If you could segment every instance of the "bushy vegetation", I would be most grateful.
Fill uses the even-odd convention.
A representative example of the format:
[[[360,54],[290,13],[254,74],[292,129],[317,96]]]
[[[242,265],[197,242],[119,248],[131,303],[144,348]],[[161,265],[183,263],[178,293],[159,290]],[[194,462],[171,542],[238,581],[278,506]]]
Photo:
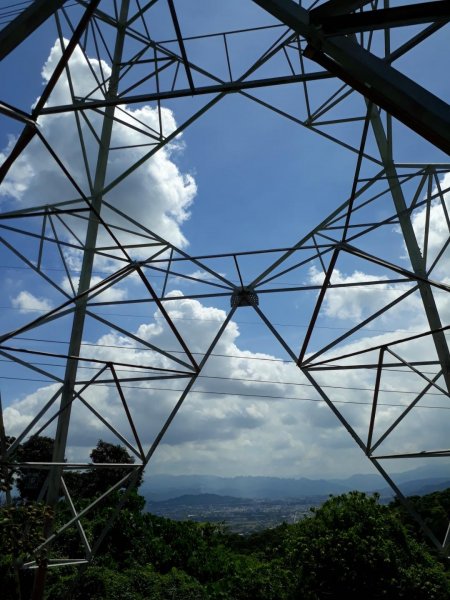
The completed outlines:
[[[276,528],[248,536],[240,536],[230,533],[221,525],[176,522],[144,512],[144,499],[135,491],[128,497],[91,565],[83,569],[67,568],[49,571],[46,588],[46,600],[321,600],[337,598],[375,600],[381,599],[446,600],[450,597],[450,582],[447,566],[437,554],[433,554],[404,511],[395,503],[391,506],[380,506],[377,497],[357,492],[331,498],[308,517],[294,525],[284,524]],[[28,500],[13,507],[0,509],[1,587],[3,600],[18,599],[20,583],[22,599],[29,598],[32,580],[18,567],[28,551],[39,542],[42,522],[48,509],[38,503]],[[123,491],[119,489],[108,501],[91,512],[83,522],[88,537],[95,539],[106,523]],[[441,527],[442,513],[448,506],[449,490],[415,500],[424,509],[429,525]],[[61,557],[81,555],[82,551],[76,531],[69,530],[57,541],[56,550]],[[84,474],[83,484],[94,497],[103,490],[103,482]],[[96,447],[117,463],[117,450],[103,444]],[[66,518],[63,508],[57,507],[56,520]]]

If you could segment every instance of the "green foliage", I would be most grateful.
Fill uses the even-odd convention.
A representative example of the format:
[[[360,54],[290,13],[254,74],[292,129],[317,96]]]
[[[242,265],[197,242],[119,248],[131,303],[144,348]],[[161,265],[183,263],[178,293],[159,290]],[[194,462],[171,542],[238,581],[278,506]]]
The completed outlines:
[[[52,462],[54,439],[43,436],[35,436],[19,446],[16,453],[16,458],[18,462]],[[22,500],[27,501],[36,501],[46,480],[48,474],[48,470],[44,470],[25,467],[18,469],[16,484]]]
[[[32,585],[32,574],[28,571],[22,571],[21,567],[25,560],[29,559],[31,553],[43,540],[43,530],[45,521],[51,517],[52,513],[48,506],[36,503],[32,503],[24,505],[6,506],[0,508],[0,570],[1,596],[2,600],[18,600],[22,597],[28,598]]]
[[[49,585],[47,591],[46,600],[61,600],[61,598],[70,598],[70,600],[207,600],[208,596],[204,587],[185,573],[174,568],[164,575],[160,574],[150,565],[141,568],[125,570],[121,572],[105,567],[92,566],[88,568],[80,575],[73,574]]]
[[[103,468],[93,467],[82,473],[67,473],[65,477],[69,490],[75,496],[79,498],[86,498],[91,499],[99,496],[121,480],[129,471],[119,467]],[[92,463],[133,464],[134,459],[123,446],[109,443],[99,439],[97,446],[91,451],[90,456]],[[142,474],[140,474],[137,482],[136,487],[140,486],[142,482]],[[119,489],[125,489],[126,483]]]
[[[0,493],[4,492],[5,494],[11,490],[14,484],[14,478],[15,476],[14,471],[6,466],[3,466],[0,470]],[[14,437],[6,436],[0,439],[0,451],[3,458],[6,454],[6,451],[11,444],[15,441]]]
[[[16,596],[16,586],[15,567],[16,567],[14,559],[11,554],[3,553],[0,556],[0,580],[2,584],[2,600],[15,600]]]
[[[22,502],[33,502],[37,501],[48,475],[48,469],[44,469],[25,467],[5,467],[0,470],[0,491],[5,492],[11,490],[15,484],[19,492]],[[13,463],[27,463],[52,462],[54,439],[44,436],[35,436],[30,438],[24,444],[19,444],[12,456],[7,458]],[[15,441],[14,437],[5,436],[3,452]]]
[[[49,507],[42,504],[34,503],[26,505],[5,506],[0,509],[0,546],[2,549],[2,554],[10,554],[16,559],[28,556],[32,550],[40,544],[43,540],[43,528],[45,520],[51,517],[52,512]]]
[[[99,440],[98,444],[92,451],[90,456],[93,463],[99,463],[134,464],[134,459],[124,447]],[[93,468],[87,474],[87,478],[93,494],[98,494],[103,492],[123,478],[128,471],[119,468],[103,469],[97,469]],[[137,487],[142,483],[141,477],[137,483]]]
[[[405,528],[388,507],[380,506],[376,497],[369,497],[362,493],[353,492],[346,495],[330,498],[313,516],[292,527],[286,541],[288,563],[293,572],[297,573],[297,590],[305,600],[335,597],[344,597],[349,600],[363,598],[368,600],[386,597],[398,598],[438,600],[448,599],[450,592],[449,584],[442,566],[435,562],[424,546],[409,536]]]
[[[14,557],[10,554],[0,553],[0,568],[1,596],[2,600],[21,600],[21,598],[29,598],[32,587],[32,576],[30,572],[25,573],[20,571],[20,562],[14,559]]]
[[[211,599],[248,600],[262,599],[267,600],[277,600],[293,598],[292,594],[294,590],[295,579],[292,574],[285,566],[281,560],[264,562],[253,556],[243,556],[235,555],[222,577],[208,586],[209,594]]]
[[[228,539],[228,544],[237,552],[256,555],[264,559],[274,559],[279,557],[287,534],[291,526],[286,523],[282,523],[281,525],[245,536],[229,534]]]
[[[435,535],[440,542],[443,542],[448,526],[450,511],[450,488],[440,492],[436,492],[423,496],[413,496],[408,498],[408,501],[419,514],[425,523]],[[419,537],[425,541],[427,540],[417,522],[410,514],[399,500],[395,500],[390,506],[396,513],[399,518],[415,536]]]
[[[410,535],[392,508],[379,505],[377,498],[356,492],[331,498],[309,517],[294,525],[285,525],[244,538],[226,532],[223,527],[205,523],[176,522],[142,512],[142,499],[136,492],[123,507],[93,566],[89,567],[78,580],[74,574],[63,581],[54,573],[48,599],[64,598],[77,600],[86,599],[163,600],[175,598],[194,600],[315,600],[343,597],[347,600],[388,598],[415,600],[443,600],[450,597],[449,579],[442,565],[432,557],[424,545]],[[96,511],[88,525],[88,530],[94,536],[102,529],[112,510],[111,506]]]
[[[206,523],[176,522],[144,512],[145,501],[136,490],[131,493],[119,488],[83,517],[83,526],[89,540],[95,540],[116,512],[116,504],[121,501],[121,507],[92,564],[81,570],[70,568],[49,571],[47,582],[46,600],[323,600],[342,597],[348,600],[406,599],[411,600],[447,600],[450,596],[449,578],[441,561],[432,555],[399,505],[381,506],[377,497],[356,492],[331,498],[309,517],[294,525],[287,524],[245,537],[229,533],[223,526]],[[31,501],[25,483],[22,489],[27,502],[0,510],[0,576],[2,583],[2,600],[19,599],[22,587],[23,598],[28,597],[32,579],[19,571],[20,564],[41,541],[44,521],[52,516],[44,506]],[[73,474],[67,478],[80,491],[77,508],[81,509],[122,477],[123,471],[112,467]],[[450,507],[450,490],[425,497],[412,499],[418,509],[424,511],[428,523],[442,528]],[[100,440],[90,455],[93,461],[133,464],[133,460],[125,449]],[[73,526],[58,537],[53,549],[57,556],[81,556],[83,549]],[[52,441],[48,438],[20,448],[21,457],[27,456],[27,460],[49,460],[42,456],[51,448]],[[56,527],[71,517],[67,504],[57,503],[54,519]],[[22,472],[25,481],[29,474]]]

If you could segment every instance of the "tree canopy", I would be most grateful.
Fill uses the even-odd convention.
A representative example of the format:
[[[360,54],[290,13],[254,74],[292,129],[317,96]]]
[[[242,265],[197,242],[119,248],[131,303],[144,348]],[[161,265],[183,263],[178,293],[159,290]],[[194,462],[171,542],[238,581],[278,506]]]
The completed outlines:
[[[431,553],[424,540],[396,503],[386,507],[380,504],[377,497],[355,492],[330,498],[307,517],[293,525],[283,524],[273,529],[246,536],[231,534],[224,526],[207,523],[177,522],[144,512],[145,500],[136,490],[125,497],[121,485],[112,495],[110,501],[102,502],[83,517],[83,527],[91,543],[98,538],[114,510],[114,503],[122,499],[123,505],[91,564],[82,571],[71,568],[51,571],[47,579],[46,600],[207,600],[326,600],[333,598],[376,600],[387,598],[415,600],[447,600],[450,596],[450,584],[448,566],[441,557]],[[19,491],[22,496],[14,506],[0,508],[0,575],[2,582],[2,600],[12,600],[26,596],[32,584],[32,574],[17,568],[42,539],[42,527],[48,508],[35,501],[35,489],[27,480],[29,474],[22,468]],[[123,478],[123,470],[116,467],[98,469],[93,467],[84,472],[68,474],[72,486],[79,486],[81,503],[85,505]],[[133,464],[133,459],[123,447],[100,440],[90,455],[92,463]],[[57,537],[53,550],[59,557],[78,556],[83,551],[75,526]],[[412,499],[428,510],[428,518],[440,522],[449,502],[450,489],[427,497]],[[49,438],[35,438],[33,443],[23,445],[17,452],[22,461],[46,460],[54,442]],[[65,522],[70,514],[62,501],[55,507],[55,525]]]
[[[117,598],[136,600],[180,598],[228,600],[326,600],[333,598],[376,600],[388,598],[415,600],[447,600],[450,596],[450,583],[446,564],[432,555],[424,543],[410,534],[393,507],[380,505],[377,497],[354,492],[340,496],[332,497],[308,517],[293,525],[284,524],[274,529],[245,537],[233,535],[222,526],[205,523],[177,522],[143,512],[144,500],[136,493],[122,509],[94,564],[84,572],[80,581],[74,573],[63,582],[55,574],[48,597],[57,600],[63,585],[74,585],[78,591],[74,598],[111,600]],[[98,511],[90,525],[93,535],[103,528],[109,513]]]
[[[441,565],[437,564],[426,547],[411,536],[390,507],[379,505],[377,496],[368,496],[359,492],[353,492],[344,495],[330,498],[324,505],[315,511],[313,517],[306,519],[289,529],[285,544],[285,555],[293,572],[297,575],[297,590],[302,592],[305,600],[318,598],[343,597],[349,600],[364,598],[368,600],[386,597],[435,600],[448,598],[448,581]]]
[[[84,472],[76,473],[67,473],[65,477],[70,491],[74,492],[77,497],[88,498],[93,498],[101,495],[121,480],[129,471],[119,467],[101,468],[93,466]],[[135,463],[134,458],[123,446],[106,442],[100,439],[96,447],[91,450],[90,457],[93,465],[98,464],[105,464],[109,463],[114,464],[131,465]],[[139,475],[134,487],[139,487],[142,482],[142,474]],[[119,489],[125,488],[128,482],[125,482]]]

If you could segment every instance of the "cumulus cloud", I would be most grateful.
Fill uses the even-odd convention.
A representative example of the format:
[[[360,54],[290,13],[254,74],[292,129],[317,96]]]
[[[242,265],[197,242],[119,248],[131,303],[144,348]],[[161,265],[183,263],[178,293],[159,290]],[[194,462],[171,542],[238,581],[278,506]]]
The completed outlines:
[[[155,455],[154,466],[159,471],[234,474],[310,475],[346,475],[369,468],[363,454],[296,365],[281,361],[274,351],[251,351],[236,319],[227,327]],[[85,331],[78,381],[88,381],[101,369],[94,359],[115,363],[123,380],[122,388],[143,442],[148,449],[188,383],[190,375],[173,379],[150,379],[163,375],[162,369],[189,370],[169,356],[190,362],[160,311],[140,321],[119,321],[133,336],[96,323]],[[176,166],[176,157],[181,147],[179,142],[164,148],[105,196],[109,203],[178,246],[188,244],[182,230],[197,190],[194,179]],[[36,139],[15,163],[2,189],[2,195],[20,207],[71,199],[77,194]],[[356,323],[405,292],[406,283],[398,287],[359,269],[348,273],[342,268],[333,272],[332,284],[366,283],[377,279],[376,294],[365,285],[328,289],[321,318]],[[367,432],[374,386],[375,369],[361,369],[313,373],[327,395],[363,439]],[[150,105],[137,108],[124,107],[113,129],[113,147],[129,146],[126,151],[110,152],[106,183],[114,180],[149,149],[159,131],[159,114]],[[224,309],[184,297],[181,291],[173,291],[166,308],[198,362],[203,356],[226,317]],[[74,115],[43,116],[39,125],[43,134],[59,155],[85,194],[90,195],[89,182],[80,152]],[[388,343],[400,335],[399,329],[428,327],[417,294],[402,302],[386,316],[385,325],[390,331],[380,335],[365,331],[357,339],[348,339],[331,352],[345,354]],[[406,367],[401,371],[383,374],[376,425],[377,436],[392,424],[408,400],[425,385],[423,380]],[[430,435],[435,446],[446,445],[446,432],[442,425],[442,412],[429,409],[413,409],[407,430],[400,426],[389,449],[407,451],[429,446]],[[88,407],[76,399],[72,412],[68,457],[87,456],[100,437],[118,442]],[[89,385],[81,395],[88,405],[100,412],[126,438],[132,440],[119,394],[105,372],[97,383]],[[17,434],[58,389],[58,384],[43,386],[38,382],[34,391],[21,392],[9,397],[4,413],[8,434]],[[110,74],[109,65],[92,59],[87,62],[80,49],[75,50],[70,65],[76,96],[100,97],[92,71],[99,77]],[[433,359],[436,354],[430,337],[417,342],[399,345],[396,350],[405,360]],[[448,236],[438,203],[431,210],[430,252],[438,253]],[[51,303],[24,290],[11,301],[18,310],[48,310]],[[125,301],[131,296],[132,280],[107,289],[98,297],[98,301]],[[91,176],[95,170],[98,143],[84,120],[82,124]],[[70,100],[68,81],[63,78],[52,95],[51,104],[64,104]],[[43,69],[43,79],[47,81],[62,51],[56,42]],[[167,135],[177,128],[173,112],[161,109],[162,134]],[[422,239],[426,216],[422,208],[413,215],[414,227]],[[65,257],[71,271],[80,268],[79,254],[66,249]],[[308,275],[311,283],[319,286],[324,275],[313,268]],[[102,117],[89,114],[91,128],[99,135]],[[352,359],[353,363],[377,360],[377,352]],[[72,220],[73,230],[83,238],[83,221]],[[104,216],[118,226],[120,218],[105,207]],[[99,244],[107,246],[112,243],[107,234],[101,230]],[[96,267],[114,270],[105,258],[98,259]],[[119,235],[124,243],[138,241],[123,231]],[[197,269],[189,275],[207,280],[209,275]],[[450,302],[439,296],[444,311],[450,311]],[[72,292],[67,279],[61,283],[64,290]],[[312,350],[321,348],[319,338]],[[164,350],[159,353],[145,344]],[[91,284],[101,281],[95,275]],[[424,399],[435,402],[434,395]],[[75,289],[79,279],[73,278]]]
[[[272,354],[245,350],[245,340],[241,341],[239,323],[231,321],[156,453],[152,468],[160,471],[235,474],[275,474],[289,476],[345,475],[369,468],[360,450],[296,366],[279,360]],[[135,340],[109,329],[97,338],[90,338],[83,348],[83,357],[128,364],[117,368],[124,380],[122,387],[143,443],[148,448],[177,401],[189,379],[139,381],[147,365],[156,368],[174,368],[174,363],[165,356],[138,345]],[[318,378],[332,400],[362,437],[366,434],[375,373],[358,372],[325,374]],[[226,316],[223,310],[177,294],[177,299],[166,305],[171,317],[180,319],[191,350],[200,360]],[[70,446],[87,457],[90,449],[100,437],[114,440],[113,435],[77,400],[72,409]],[[117,390],[110,383],[89,386],[82,395],[86,402],[100,412],[128,439],[132,439]],[[16,433],[37,411],[54,391],[53,385],[17,400],[5,410],[9,432]],[[152,319],[133,330],[133,335],[167,351],[174,350],[174,336],[157,310]],[[416,410],[421,417],[414,420],[414,444],[425,444],[430,429],[440,418],[436,411]],[[376,422],[380,433],[391,424],[398,413],[398,409],[382,405]],[[382,386],[387,389],[419,390],[418,381],[400,376]],[[93,376],[98,365],[87,362],[80,367],[79,381]],[[410,442],[410,432],[400,432],[395,447],[405,449]],[[402,398],[394,394],[389,404],[397,404]],[[387,393],[380,404],[388,403]]]
[[[327,317],[355,322],[361,321],[398,298],[408,290],[407,283],[400,285],[386,283],[382,283],[385,277],[375,276],[356,269],[352,274],[344,274],[338,269],[334,269],[331,281],[332,285],[346,285],[347,287],[338,287],[327,290],[324,305],[324,310]],[[324,278],[324,273],[313,266],[309,272],[310,283],[317,285],[322,285]],[[414,296],[401,301],[401,311],[416,309],[418,305]],[[364,284],[369,282],[381,282],[372,286]]]
[[[4,409],[3,414],[4,418],[5,428],[9,435],[18,436],[22,430],[24,430],[42,408],[58,390],[59,387],[56,383],[55,385],[43,386],[33,392],[26,395]]]
[[[186,246],[187,241],[181,230],[182,225],[189,217],[189,210],[197,191],[195,180],[190,174],[181,172],[174,161],[182,146],[179,141],[163,147],[148,161],[111,190],[105,198],[108,202],[175,245]],[[35,138],[14,164],[0,190],[0,195],[9,200],[13,199],[18,207],[53,203],[75,198],[79,195],[39,140]],[[116,113],[121,122],[114,122],[111,147],[123,149],[119,152],[111,149],[108,161],[106,185],[117,178],[128,168],[150,150],[160,136],[167,136],[176,129],[176,122],[172,111],[163,107],[159,115],[157,108],[146,105],[135,109],[123,105]],[[71,113],[43,116],[39,120],[40,130],[85,194],[91,196],[89,182],[78,136],[75,116]],[[87,59],[79,47],[73,53],[69,66],[76,96],[95,98],[100,96],[95,75],[101,79],[102,73],[107,78],[110,73],[109,65],[91,58]],[[96,137],[101,135],[102,115],[88,112],[89,125],[81,118],[81,124],[91,179],[94,180],[99,146]],[[71,101],[68,80],[63,75],[51,96],[48,105],[66,104]],[[48,81],[61,54],[60,42],[56,41],[42,72],[44,82]],[[102,215],[110,222],[120,224],[120,218],[109,210],[104,210]],[[73,220],[72,226],[82,237],[84,224],[81,220]],[[101,232],[100,244],[111,244],[111,240],[107,234]],[[15,142],[11,140],[8,147],[0,156],[0,160],[4,159]],[[119,237],[124,244],[130,239],[123,232]]]
[[[231,451],[232,441],[237,447],[245,446],[249,470],[254,467],[260,472],[271,469],[269,463],[257,465],[268,436],[274,441],[280,433],[273,429],[277,427],[290,431],[290,451],[299,450],[314,440],[308,431],[308,410],[297,422],[296,428],[303,434],[298,442],[294,440],[294,414],[298,414],[301,404],[282,398],[288,394],[296,395],[290,386],[282,382],[298,381],[300,376],[294,366],[273,360],[272,355],[241,350],[238,343],[239,331],[238,324],[233,321],[225,331],[206,367],[165,438],[163,454],[177,447],[187,461],[198,461],[197,450],[201,448],[200,455],[209,449],[211,459],[201,470],[212,470],[212,456]],[[83,356],[135,365],[121,369],[122,378],[130,377],[130,382],[123,382],[123,388],[142,439],[146,446],[150,445],[187,383],[187,379],[135,382],[131,380],[145,372],[138,365],[166,368],[171,363],[165,356],[136,347],[136,342],[111,331],[94,340],[97,346],[84,346]],[[181,297],[168,308],[171,317],[187,318],[185,326],[195,332],[190,349],[198,356],[205,352],[225,317],[224,311],[203,305],[197,301]],[[83,398],[97,410],[101,411],[118,430],[128,435],[122,407],[116,390],[112,386],[92,385],[83,394]],[[44,388],[15,402],[5,410],[9,431],[15,434],[33,415],[53,391],[53,386]],[[95,443],[104,427],[78,402],[74,404],[71,426],[71,441],[78,447]],[[156,346],[166,349],[173,348],[173,336],[159,313],[155,313],[152,323],[141,324],[134,334]],[[79,379],[94,375],[88,370],[92,365],[84,363],[80,370]]]

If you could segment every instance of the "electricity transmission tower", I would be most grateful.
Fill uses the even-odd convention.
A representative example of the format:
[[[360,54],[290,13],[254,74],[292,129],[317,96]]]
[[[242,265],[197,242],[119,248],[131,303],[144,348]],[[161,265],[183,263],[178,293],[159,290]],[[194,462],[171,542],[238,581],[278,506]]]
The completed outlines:
[[[430,398],[445,418],[450,389],[449,313],[447,307],[450,220],[447,201],[450,183],[450,108],[438,84],[431,89],[411,77],[411,65],[419,64],[423,47],[449,30],[450,6],[446,0],[410,3],[396,0],[322,0],[299,3],[289,0],[244,0],[256,22],[240,24],[240,13],[229,15],[234,27],[202,28],[218,7],[210,0],[37,0],[1,8],[0,64],[9,65],[17,53],[43,31],[53,45],[51,71],[32,110],[0,97],[1,125],[15,124],[18,132],[0,166],[0,180],[5,198],[27,165],[25,157],[38,152],[45,156],[46,180],[35,174],[35,201],[26,205],[10,202],[0,219],[0,239],[5,255],[51,289],[54,300],[39,313],[1,331],[0,354],[9,374],[24,381],[43,376],[34,415],[10,445],[2,444],[2,468],[17,468],[14,451],[31,436],[50,434],[55,438],[53,462],[25,466],[49,471],[41,497],[52,507],[62,498],[68,502],[72,517],[58,529],[49,522],[45,539],[25,566],[45,572],[46,564],[75,564],[91,561],[103,539],[89,540],[83,528],[83,518],[99,500],[81,511],[66,482],[65,472],[93,467],[71,458],[71,429],[76,413],[104,428],[136,458],[133,464],[113,465],[124,475],[105,495],[125,486],[129,491],[151,460],[187,397],[197,386],[232,320],[242,307],[248,307],[311,389],[331,411],[398,496],[407,503],[386,466],[403,459],[449,457],[450,449],[432,446],[416,448],[413,436],[406,448],[397,446],[397,436]],[[143,199],[131,197],[135,177],[176,144],[180,135],[226,98],[235,95],[288,121],[300,136],[315,133],[340,152],[354,157],[348,198],[337,198],[331,214],[294,244],[276,248],[193,255],[139,218],[135,206],[154,202],[151,188]],[[344,289],[349,300],[376,289],[384,291],[381,302],[362,310],[358,323],[327,339],[318,334],[327,306]],[[206,345],[199,349],[175,313],[187,298],[229,307]],[[148,444],[135,414],[133,386],[142,389],[149,385],[170,391],[172,403]],[[309,319],[305,334],[293,344],[266,311],[266,299],[304,302],[303,319]],[[113,311],[132,312],[139,306],[156,312],[169,344],[159,346],[146,328],[135,330]],[[374,327],[410,302],[425,328],[379,335]],[[85,554],[63,559],[52,556],[52,543],[70,527],[78,528]],[[372,381],[356,420],[345,408],[339,389],[350,390],[361,379]],[[386,407],[386,397],[400,387],[407,387],[400,410]],[[199,23],[194,34],[187,32],[188,11],[196,9]],[[64,197],[55,198],[52,174],[65,182]],[[109,336],[116,349],[87,343],[101,336]],[[392,248],[392,237],[401,233],[403,258]],[[286,107],[276,101],[285,91],[296,95]],[[444,549],[448,540],[440,540],[422,523],[437,548]],[[374,276],[342,278],[345,268]],[[133,296],[124,297],[121,286],[125,282],[132,286]],[[153,420],[154,396],[149,395],[148,418]],[[123,431],[111,415],[122,414]],[[178,124],[171,120],[166,104],[173,108]],[[3,404],[13,396],[3,387]],[[298,284],[284,285],[288,273]],[[64,135],[64,126],[74,132],[69,140]],[[399,149],[398,136],[410,140]],[[307,279],[314,267],[314,283]]]

